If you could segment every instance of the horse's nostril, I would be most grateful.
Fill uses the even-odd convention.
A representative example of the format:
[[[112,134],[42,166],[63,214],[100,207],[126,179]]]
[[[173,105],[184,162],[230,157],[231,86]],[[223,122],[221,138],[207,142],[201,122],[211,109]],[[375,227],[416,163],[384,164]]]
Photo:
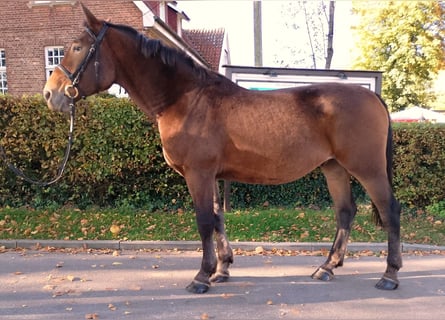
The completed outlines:
[[[47,90],[44,90],[43,95],[45,100],[48,101],[50,100],[52,93],[51,95],[51,91]]]

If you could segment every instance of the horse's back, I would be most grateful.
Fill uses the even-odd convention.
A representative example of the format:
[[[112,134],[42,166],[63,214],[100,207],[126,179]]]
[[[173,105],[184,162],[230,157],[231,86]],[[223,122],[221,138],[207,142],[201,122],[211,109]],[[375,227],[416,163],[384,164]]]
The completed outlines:
[[[220,175],[225,178],[239,180],[235,177],[240,175],[242,181],[257,183],[281,183],[296,180],[328,160],[334,158],[347,162],[354,148],[358,151],[370,143],[376,145],[376,140],[386,141],[388,118],[386,110],[374,93],[359,86],[330,83],[262,92],[243,90],[231,97],[225,98],[227,104],[220,107],[218,123],[224,128],[227,139],[221,156],[225,174]],[[384,146],[382,142],[378,147],[383,150]]]

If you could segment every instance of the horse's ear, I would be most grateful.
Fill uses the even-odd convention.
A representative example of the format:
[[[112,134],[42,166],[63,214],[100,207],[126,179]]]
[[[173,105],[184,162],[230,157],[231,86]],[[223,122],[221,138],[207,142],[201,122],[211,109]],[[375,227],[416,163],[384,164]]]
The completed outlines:
[[[92,30],[96,31],[100,30],[102,26],[102,22],[96,18],[86,6],[82,3],[80,3],[83,11],[86,18],[86,23]]]

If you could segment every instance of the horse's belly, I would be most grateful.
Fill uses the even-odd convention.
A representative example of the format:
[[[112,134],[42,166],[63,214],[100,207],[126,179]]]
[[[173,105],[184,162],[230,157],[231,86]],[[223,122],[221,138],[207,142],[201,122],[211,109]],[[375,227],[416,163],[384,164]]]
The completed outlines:
[[[218,174],[218,178],[252,184],[281,184],[294,181],[302,177],[312,171],[330,158],[329,154],[316,156],[312,155],[302,155],[299,157],[285,156],[281,158],[266,158],[258,155],[238,154],[236,161],[226,162],[223,166],[223,170]]]

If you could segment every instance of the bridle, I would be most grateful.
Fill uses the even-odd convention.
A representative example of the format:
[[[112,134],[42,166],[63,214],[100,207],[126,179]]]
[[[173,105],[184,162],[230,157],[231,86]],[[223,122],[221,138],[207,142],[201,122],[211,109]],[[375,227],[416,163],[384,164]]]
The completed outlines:
[[[79,83],[81,75],[83,74],[91,59],[95,57],[94,67],[95,67],[96,84],[97,86],[99,75],[99,54],[98,52],[102,41],[108,28],[109,28],[109,23],[104,22],[103,26],[98,35],[97,36],[87,27],[85,27],[85,30],[94,41],[91,45],[89,51],[75,71],[72,73],[64,66],[60,64],[56,67],[62,71],[65,75],[71,82],[71,84],[65,86],[64,93],[65,91],[65,95],[73,100],[79,96],[79,92],[77,86]],[[75,90],[72,95],[71,90]]]
[[[4,161],[10,170],[23,179],[28,182],[40,186],[48,186],[60,180],[66,167],[73,142],[74,121],[75,115],[75,99],[79,96],[79,92],[77,86],[79,83],[81,75],[83,74],[91,59],[95,57],[94,67],[95,66],[96,85],[98,85],[99,71],[99,54],[98,52],[102,41],[109,26],[106,22],[97,36],[86,26],[85,30],[94,41],[91,45],[87,54],[81,63],[77,68],[73,74],[65,67],[61,63],[56,67],[62,71],[71,82],[71,84],[65,86],[64,92],[67,97],[71,99],[70,105],[70,126],[68,138],[68,143],[66,148],[64,157],[58,169],[56,177],[49,181],[39,181],[30,178],[10,162],[5,152],[4,148],[0,144],[0,156]],[[74,93],[70,92],[74,89]]]

